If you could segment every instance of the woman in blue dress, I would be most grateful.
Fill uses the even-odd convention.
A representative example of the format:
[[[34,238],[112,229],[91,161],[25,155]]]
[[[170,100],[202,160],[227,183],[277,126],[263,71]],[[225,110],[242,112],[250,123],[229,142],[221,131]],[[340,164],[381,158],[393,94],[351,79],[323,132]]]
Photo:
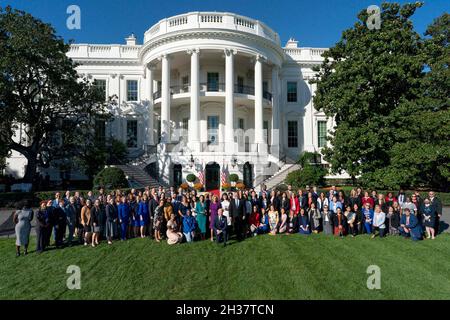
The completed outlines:
[[[435,239],[435,228],[434,230],[436,219],[436,210],[435,206],[432,206],[429,199],[428,198],[424,200],[424,203],[421,209],[423,219],[423,223],[426,229],[427,235],[427,239]]]
[[[138,237],[139,234],[140,224],[138,212],[138,208],[140,200],[139,196],[134,197],[130,192],[129,197],[130,214],[131,222],[130,233],[130,237]]]
[[[202,240],[205,240],[206,228],[206,207],[205,198],[202,194],[198,200],[195,207],[197,224],[201,237]]]
[[[302,208],[298,217],[298,223],[299,233],[302,234],[309,235],[311,232],[310,227],[310,223],[308,217],[305,213],[305,212],[304,208]]]
[[[141,238],[145,238],[146,234],[146,229],[149,223],[150,217],[148,202],[148,198],[146,194],[144,194],[142,199],[139,203],[138,208],[138,212],[140,228],[140,234]]]
[[[122,202],[119,204],[118,209],[118,213],[119,221],[121,228],[121,239],[122,241],[127,239],[127,234],[130,218],[130,207],[125,196],[123,196],[121,200]]]
[[[263,234],[269,232],[270,229],[269,224],[269,217],[267,212],[265,208],[261,208],[261,222],[258,228],[257,234]]]
[[[372,221],[374,214],[373,209],[371,209],[370,203],[366,202],[363,209],[362,210],[362,214],[364,218],[364,227],[367,234],[371,234],[372,232]]]

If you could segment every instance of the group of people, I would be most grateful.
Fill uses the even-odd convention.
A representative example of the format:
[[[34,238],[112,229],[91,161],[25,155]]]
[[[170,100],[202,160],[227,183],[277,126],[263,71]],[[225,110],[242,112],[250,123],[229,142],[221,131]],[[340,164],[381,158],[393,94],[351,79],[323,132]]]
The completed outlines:
[[[439,220],[442,214],[442,203],[431,190],[425,199],[418,192],[408,195],[402,190],[394,196],[391,191],[386,194],[364,191],[360,188],[352,189],[349,195],[333,186],[326,192],[318,192],[316,187],[294,191],[290,185],[286,191],[268,190],[263,184],[259,192],[252,189],[222,193],[220,197],[216,194],[200,193],[172,187],[166,191],[163,187],[141,190],[132,189],[127,194],[118,189],[107,194],[101,188],[95,196],[91,190],[84,198],[79,192],[67,191],[63,197],[58,191],[53,200],[42,201],[36,215],[37,252],[43,252],[50,244],[53,233],[55,247],[70,246],[77,242],[85,245],[95,247],[104,239],[110,245],[117,239],[126,240],[134,237],[151,238],[158,242],[166,239],[169,245],[185,242],[209,239],[225,246],[232,235],[240,242],[247,237],[269,233],[270,235],[299,233],[306,235],[313,233],[333,234],[342,237],[348,235],[353,236],[366,233],[372,236],[399,235],[420,241],[425,234],[427,238],[434,239],[439,230]],[[34,214],[28,203],[15,212],[17,257],[21,254],[20,250],[22,246],[27,254],[31,224]]]

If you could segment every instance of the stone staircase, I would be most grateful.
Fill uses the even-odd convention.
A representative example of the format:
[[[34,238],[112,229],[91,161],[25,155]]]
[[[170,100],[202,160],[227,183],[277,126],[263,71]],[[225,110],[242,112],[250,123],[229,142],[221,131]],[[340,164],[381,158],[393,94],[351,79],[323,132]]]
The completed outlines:
[[[141,167],[135,165],[129,164],[124,165],[115,165],[113,166],[119,168],[122,170],[132,183],[133,187],[143,188],[148,186],[151,188],[155,187],[156,188],[161,185],[165,186],[163,183],[159,182],[144,171]]]
[[[298,164],[294,163],[286,163],[273,175],[269,178],[262,182],[263,183],[267,186],[267,189],[271,189],[275,187],[284,182],[285,179],[290,172],[300,169],[302,167]],[[260,185],[258,185],[255,189],[256,191],[260,191]]]

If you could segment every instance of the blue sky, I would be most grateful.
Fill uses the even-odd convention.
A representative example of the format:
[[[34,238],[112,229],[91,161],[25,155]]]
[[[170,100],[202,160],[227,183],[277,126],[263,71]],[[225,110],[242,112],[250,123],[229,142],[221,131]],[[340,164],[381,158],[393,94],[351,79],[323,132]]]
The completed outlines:
[[[28,12],[53,25],[59,34],[66,40],[73,39],[77,43],[124,43],[124,38],[134,31],[138,39],[138,43],[142,43],[144,32],[161,19],[171,16],[191,11],[226,11],[240,14],[263,21],[270,27],[279,33],[283,46],[290,36],[296,38],[301,46],[324,47],[332,46],[340,37],[342,31],[351,26],[356,20],[357,13],[372,4],[380,5],[383,1],[366,0],[215,0],[65,0],[0,0],[0,6],[10,5]],[[433,19],[445,12],[450,12],[450,0],[425,0],[425,5],[417,11],[413,18],[414,24],[418,32],[422,34]],[[81,10],[81,30],[69,30],[66,26],[67,15],[66,10],[71,3],[79,6]],[[396,1],[402,3],[415,1]]]

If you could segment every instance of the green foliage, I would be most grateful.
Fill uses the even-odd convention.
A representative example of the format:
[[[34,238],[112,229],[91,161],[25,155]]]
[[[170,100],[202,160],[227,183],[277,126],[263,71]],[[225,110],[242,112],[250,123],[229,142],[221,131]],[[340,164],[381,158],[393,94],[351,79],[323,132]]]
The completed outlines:
[[[195,175],[191,173],[192,174],[188,174],[186,177],[186,180],[189,182],[194,182],[196,180],[196,176]]]
[[[449,185],[450,173],[448,165],[450,158],[450,116],[449,111],[450,83],[449,64],[450,54],[448,46],[449,30],[449,15],[445,14],[437,19],[426,31],[427,38],[423,38],[415,32],[410,18],[423,3],[417,2],[412,4],[382,3],[381,30],[369,30],[366,25],[368,15],[365,9],[358,14],[359,19],[352,28],[345,30],[340,41],[324,55],[325,61],[318,70],[318,77],[311,82],[318,84],[314,99],[315,109],[324,111],[327,116],[335,116],[336,126],[328,138],[332,147],[323,149],[322,153],[331,165],[332,171],[338,173],[344,170],[353,177],[361,176],[361,181],[367,186],[394,188],[401,186],[427,186],[441,189]]]
[[[77,156],[73,160],[79,168],[83,170],[90,179],[106,165],[120,164],[125,162],[128,154],[127,148],[125,144],[118,140],[112,139],[106,142],[94,140],[92,145],[88,148],[83,148]]]
[[[27,158],[28,162],[24,179],[31,182],[37,166],[48,167],[56,160],[66,162],[90,146],[94,138],[92,127],[94,119],[100,114],[106,117],[104,100],[87,80],[80,81],[75,68],[76,64],[66,55],[70,46],[59,37],[52,26],[43,22],[24,12],[7,7],[0,10],[0,145],[4,145],[6,150],[15,150]],[[23,138],[19,141],[14,141],[14,133],[21,128],[26,128],[22,133]]]
[[[291,172],[287,176],[285,180],[285,184],[292,185],[292,187],[297,188],[305,187],[306,185],[313,186],[323,186],[325,181],[324,178],[327,173],[326,169],[319,165],[320,161],[320,155],[317,153],[307,152],[303,152],[298,161],[301,167],[301,169]]]
[[[102,170],[95,176],[93,184],[95,188],[102,187],[110,189],[121,188],[128,187],[128,183],[125,176],[124,172],[120,169],[115,167],[107,167]]]
[[[233,173],[234,174],[230,174],[229,176],[229,180],[232,182],[237,182],[239,180],[239,176],[238,175]]]

